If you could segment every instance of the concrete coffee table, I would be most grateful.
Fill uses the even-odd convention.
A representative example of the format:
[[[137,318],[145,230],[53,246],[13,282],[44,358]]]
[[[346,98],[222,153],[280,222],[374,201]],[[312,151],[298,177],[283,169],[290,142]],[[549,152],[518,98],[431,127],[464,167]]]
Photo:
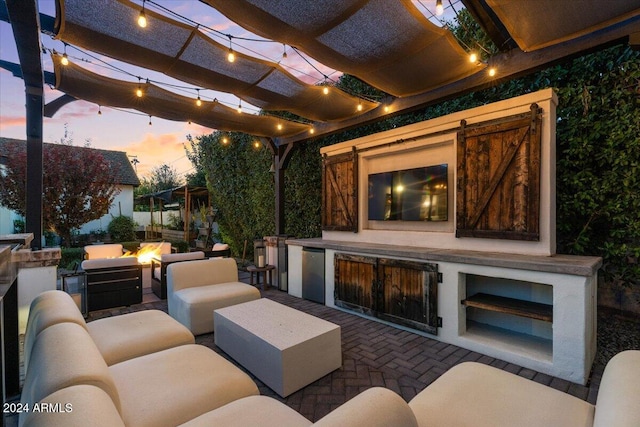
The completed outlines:
[[[341,367],[341,338],[339,326],[265,298],[219,309],[214,311],[214,332],[215,344],[281,396],[285,397],[337,369]]]

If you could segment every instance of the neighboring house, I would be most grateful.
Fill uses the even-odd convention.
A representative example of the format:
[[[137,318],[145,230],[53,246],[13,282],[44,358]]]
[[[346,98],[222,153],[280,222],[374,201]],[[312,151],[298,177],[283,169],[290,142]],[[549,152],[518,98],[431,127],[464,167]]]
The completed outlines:
[[[120,191],[110,208],[108,213],[98,220],[94,220],[82,226],[79,233],[88,233],[98,230],[106,230],[113,216],[123,215],[133,217],[133,210],[134,188],[140,185],[140,182],[126,152],[118,151],[106,150],[74,146],[74,148],[83,149],[89,149],[98,151],[113,167],[117,167],[120,172],[116,183]],[[2,207],[0,207],[0,234],[13,233],[14,231],[13,220],[23,218],[15,212]],[[26,141],[6,138],[0,138],[0,170],[5,163],[4,148],[6,142],[15,142],[26,143]]]

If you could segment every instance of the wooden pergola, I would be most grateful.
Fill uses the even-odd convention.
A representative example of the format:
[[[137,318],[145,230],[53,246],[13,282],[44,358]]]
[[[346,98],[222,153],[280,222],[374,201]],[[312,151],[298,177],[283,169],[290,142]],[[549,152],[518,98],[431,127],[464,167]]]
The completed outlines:
[[[633,47],[640,47],[640,0],[615,0],[605,6],[594,1],[594,7],[580,10],[580,16],[558,12],[559,3],[551,1],[540,1],[547,8],[544,13],[553,13],[553,29],[559,31],[569,23],[583,29],[569,37],[559,38],[533,50],[523,49],[517,37],[512,34],[524,21],[527,29],[536,28],[534,20],[546,19],[533,13],[519,16],[517,21],[506,19],[495,11],[513,6],[525,9],[533,4],[525,1],[503,2],[496,0],[462,0],[466,7],[501,51],[491,58],[492,64],[500,69],[499,77],[490,81],[481,73],[476,73],[415,94],[404,96],[390,96],[383,100],[384,105],[345,119],[313,123],[314,133],[305,132],[290,136],[261,137],[261,142],[271,150],[275,167],[275,234],[285,234],[285,206],[284,187],[285,171],[294,148],[312,138],[319,138],[424,108],[430,105],[531,73],[576,56],[615,44],[627,43]],[[6,0],[0,4],[0,18],[11,23],[20,58],[19,71],[14,63],[13,71],[24,79],[26,96],[28,179],[26,229],[34,234],[33,246],[38,246],[42,232],[42,130],[44,114],[52,115],[61,107],[76,98],[67,94],[45,105],[43,95],[44,75],[41,60],[40,32],[55,34],[53,18],[38,13],[37,0]],[[597,21],[601,13],[618,14]],[[274,32],[272,39],[277,40],[277,28],[273,28]],[[12,69],[10,64],[0,64],[4,68]],[[211,6],[218,1],[203,1]],[[550,28],[538,28],[542,33]],[[318,42],[311,39],[308,45]]]
[[[185,212],[185,218],[190,218],[192,210],[193,200],[201,201],[205,200],[206,206],[211,208],[210,193],[206,187],[192,186],[184,185],[181,186],[153,193],[143,195],[138,197],[137,200],[142,201],[148,201],[152,218],[155,210],[155,202],[158,201],[158,209],[160,213],[160,226],[163,227],[163,219],[162,214],[164,205],[177,200],[184,200]],[[184,240],[189,241],[190,226],[188,221],[184,221]]]

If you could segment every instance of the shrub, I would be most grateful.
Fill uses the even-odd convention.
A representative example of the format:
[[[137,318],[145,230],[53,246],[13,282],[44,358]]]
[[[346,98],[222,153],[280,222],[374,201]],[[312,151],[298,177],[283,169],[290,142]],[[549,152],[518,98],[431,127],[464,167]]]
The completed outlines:
[[[111,235],[113,241],[118,242],[124,242],[136,240],[136,234],[135,232],[136,224],[131,217],[120,215],[121,216],[113,217],[113,219],[108,226],[108,230]]]
[[[172,240],[170,241],[169,241],[174,248],[180,253],[184,253],[189,252],[189,244],[187,241],[181,240]]]
[[[64,269],[73,270],[77,264],[78,265],[82,262],[84,250],[76,247],[72,248],[62,247],[61,250],[61,258],[59,262],[59,267]]]

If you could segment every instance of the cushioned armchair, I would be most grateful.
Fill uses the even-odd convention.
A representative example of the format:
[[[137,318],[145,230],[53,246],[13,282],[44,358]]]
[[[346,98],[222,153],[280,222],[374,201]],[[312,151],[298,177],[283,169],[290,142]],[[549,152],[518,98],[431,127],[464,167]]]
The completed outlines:
[[[261,298],[259,290],[254,287],[238,281],[238,272],[236,262],[233,258],[213,258],[211,259],[173,263],[167,267],[167,292],[168,310],[170,315],[184,325],[195,335],[213,332],[214,328],[214,321],[213,310]]]
[[[166,279],[167,273],[167,267],[174,262],[179,262],[197,260],[205,258],[205,253],[201,251],[195,251],[197,252],[179,253],[172,254],[168,253],[163,254],[159,257],[155,257],[151,259],[152,291],[158,298],[165,299],[167,298],[167,283]]]

